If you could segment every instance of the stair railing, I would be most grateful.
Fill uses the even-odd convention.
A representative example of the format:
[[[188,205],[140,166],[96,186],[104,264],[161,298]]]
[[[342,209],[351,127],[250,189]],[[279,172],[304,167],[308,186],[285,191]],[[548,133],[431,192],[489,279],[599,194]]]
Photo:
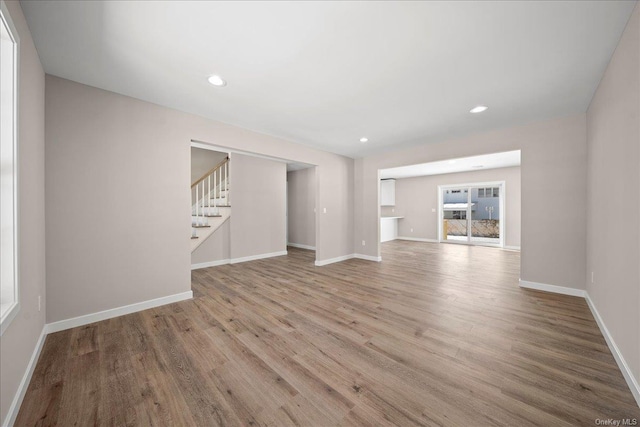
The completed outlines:
[[[208,222],[208,217],[219,217],[219,206],[230,206],[229,199],[229,157],[227,156],[224,160],[208,171],[191,185],[192,209],[192,228],[198,228],[209,227]],[[193,229],[192,234],[192,238],[197,238]]]

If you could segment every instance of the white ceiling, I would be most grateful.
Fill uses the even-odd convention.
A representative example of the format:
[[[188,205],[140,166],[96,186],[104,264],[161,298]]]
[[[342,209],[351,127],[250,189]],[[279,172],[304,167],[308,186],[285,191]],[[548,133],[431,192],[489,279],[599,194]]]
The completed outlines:
[[[433,162],[380,170],[380,179],[394,178],[399,179],[404,178],[452,173],[519,166],[521,163],[521,154],[520,150],[483,155]]]
[[[345,155],[359,157],[419,143],[438,141],[470,133],[585,111],[636,2],[605,1],[363,2],[47,1],[21,1],[46,73],[47,73]],[[209,85],[206,77],[215,73],[229,81],[223,89]],[[469,108],[482,103],[491,107],[486,113],[470,115]],[[358,141],[363,135],[370,139],[366,145]]]

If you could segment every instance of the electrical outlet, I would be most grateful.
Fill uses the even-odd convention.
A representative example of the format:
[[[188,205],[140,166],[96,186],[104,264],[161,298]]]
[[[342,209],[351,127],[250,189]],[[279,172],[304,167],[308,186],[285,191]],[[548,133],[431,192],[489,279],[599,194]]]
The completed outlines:
[[[414,231],[413,227],[412,229],[411,227],[410,232],[413,233]]]
[[[365,246],[366,244],[365,240],[362,240],[362,246]]]
[[[41,309],[41,296],[38,296],[38,310],[40,313]]]
[[[323,213],[325,213],[326,215],[327,211],[326,207],[324,208],[323,209]]]
[[[431,211],[433,212],[431,213],[434,213],[436,212],[436,209],[434,208],[433,207]]]
[[[396,212],[394,211],[396,210],[392,208],[392,213]]]
[[[594,283],[594,272],[591,272],[591,283]]]

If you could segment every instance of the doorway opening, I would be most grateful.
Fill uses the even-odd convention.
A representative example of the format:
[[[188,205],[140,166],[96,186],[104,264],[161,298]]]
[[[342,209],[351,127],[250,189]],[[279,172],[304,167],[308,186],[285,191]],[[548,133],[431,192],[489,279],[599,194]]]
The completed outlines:
[[[317,191],[316,166],[308,164],[294,162],[287,163],[287,209],[286,213],[287,233],[287,246],[312,251],[316,251],[317,225],[316,207]]]
[[[222,173],[212,177],[210,190],[208,177],[196,188],[196,202],[191,205],[196,218],[192,221],[192,246],[191,259],[192,269],[204,268],[287,255],[288,246],[315,251],[312,257],[299,252],[300,257],[317,258],[316,243],[319,239],[319,224],[314,212],[317,205],[319,193],[315,165],[294,160],[270,156],[248,151],[234,149],[205,142],[191,140],[192,156],[194,152],[219,153],[226,156]],[[290,186],[290,180],[299,185]],[[301,221],[297,211],[304,217]]]
[[[400,240],[430,243],[460,243],[470,245],[479,245],[510,250],[521,250],[521,154],[520,150],[448,159],[378,170],[379,207],[378,212],[378,251],[391,240]]]
[[[459,185],[442,185],[438,187],[439,199],[439,241],[445,243],[457,243],[489,246],[504,247],[505,187],[505,181],[497,181]]]

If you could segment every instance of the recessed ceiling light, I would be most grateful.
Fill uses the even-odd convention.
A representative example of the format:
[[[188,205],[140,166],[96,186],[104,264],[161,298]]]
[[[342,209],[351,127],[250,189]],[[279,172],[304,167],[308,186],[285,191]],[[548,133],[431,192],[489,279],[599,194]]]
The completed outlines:
[[[215,86],[222,87],[222,86],[226,86],[226,81],[219,76],[217,75],[211,75],[208,79],[209,83]]]
[[[449,162],[447,163],[451,164],[455,164],[456,162],[456,160],[449,160]]]
[[[361,139],[360,137],[360,142],[363,143],[364,143],[368,142],[368,138],[364,137],[362,137]]]
[[[477,114],[475,113],[480,113],[485,111],[489,108],[487,106],[483,105],[478,105],[470,110],[470,113]]]

